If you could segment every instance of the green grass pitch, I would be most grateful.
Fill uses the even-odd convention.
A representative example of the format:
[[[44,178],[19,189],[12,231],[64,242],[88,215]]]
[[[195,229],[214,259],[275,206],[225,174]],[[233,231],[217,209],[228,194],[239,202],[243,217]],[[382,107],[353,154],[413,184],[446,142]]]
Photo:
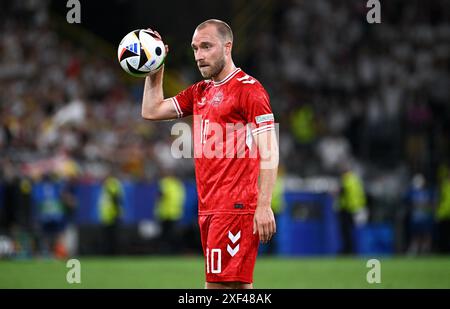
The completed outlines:
[[[120,257],[116,258],[94,257],[78,257],[81,264],[81,284],[69,284],[66,280],[66,275],[69,270],[66,266],[65,261],[44,260],[9,261],[0,259],[0,288],[137,288],[157,289],[162,288],[189,289],[204,288],[203,259],[200,257],[152,257]],[[255,288],[274,289],[280,288],[295,289],[312,288],[316,289],[345,288],[450,288],[450,256],[441,257],[412,258],[400,257],[384,257],[378,258],[381,264],[381,283],[369,284],[365,278],[369,269],[366,265],[368,258],[292,258],[258,257],[254,275]]]

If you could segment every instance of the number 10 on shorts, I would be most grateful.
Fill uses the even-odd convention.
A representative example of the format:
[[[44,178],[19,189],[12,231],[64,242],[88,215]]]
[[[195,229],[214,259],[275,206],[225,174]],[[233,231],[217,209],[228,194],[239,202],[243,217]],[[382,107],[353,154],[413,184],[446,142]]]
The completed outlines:
[[[206,250],[206,261],[207,273],[212,273],[214,274],[221,273],[221,249],[211,249],[211,252],[208,247]]]

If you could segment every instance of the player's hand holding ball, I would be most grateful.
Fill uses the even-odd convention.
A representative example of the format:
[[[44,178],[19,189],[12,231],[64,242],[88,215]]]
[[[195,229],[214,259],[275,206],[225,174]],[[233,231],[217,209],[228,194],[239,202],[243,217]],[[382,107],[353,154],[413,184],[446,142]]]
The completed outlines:
[[[168,47],[164,43],[159,33],[150,29],[138,29],[127,34],[120,43],[118,49],[118,59],[121,66],[127,73],[137,77],[143,77],[157,72],[162,66],[168,51]]]

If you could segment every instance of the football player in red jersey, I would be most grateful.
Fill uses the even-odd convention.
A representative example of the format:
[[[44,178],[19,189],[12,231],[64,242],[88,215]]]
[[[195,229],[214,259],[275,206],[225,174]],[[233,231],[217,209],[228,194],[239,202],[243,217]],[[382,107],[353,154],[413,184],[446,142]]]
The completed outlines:
[[[165,120],[193,115],[195,166],[198,200],[199,223],[203,250],[205,258],[206,288],[253,288],[253,274],[259,242],[265,243],[269,241],[276,231],[276,225],[271,205],[272,192],[276,179],[278,164],[278,145],[275,132],[275,122],[271,109],[268,94],[258,81],[235,66],[232,59],[233,34],[231,29],[225,22],[213,19],[201,23],[195,30],[191,44],[196,62],[201,74],[205,79],[193,85],[171,98],[164,99],[162,83],[163,83],[164,66],[157,72],[146,77],[142,105],[142,117],[151,120]],[[229,130],[230,126],[238,129]]]

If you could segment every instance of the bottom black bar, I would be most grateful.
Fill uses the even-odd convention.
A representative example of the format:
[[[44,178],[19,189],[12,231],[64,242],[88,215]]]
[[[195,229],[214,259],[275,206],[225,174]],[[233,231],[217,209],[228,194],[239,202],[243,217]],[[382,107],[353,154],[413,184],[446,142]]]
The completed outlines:
[[[153,306],[180,306],[193,305],[202,307],[244,305],[254,305],[271,306],[290,305],[295,307],[310,303],[316,305],[329,304],[335,306],[341,303],[347,306],[365,306],[364,308],[376,306],[386,306],[386,301],[399,300],[404,307],[409,303],[414,305],[423,304],[429,305],[431,299],[434,303],[441,300],[446,301],[450,295],[450,290],[422,290],[410,289],[398,290],[390,289],[386,290],[376,289],[361,290],[351,289],[341,290],[335,289],[331,290],[289,290],[285,289],[269,290],[200,290],[143,290],[110,290],[100,289],[84,290],[80,289],[58,290],[37,289],[33,290],[25,290],[16,289],[12,290],[0,290],[0,299],[8,304],[10,300],[15,306],[27,301],[34,304],[43,304],[50,308],[52,304],[60,308],[61,304],[69,306],[86,307],[92,302],[98,302],[103,305],[123,306],[128,309],[131,304],[141,303],[148,308],[156,308]]]

